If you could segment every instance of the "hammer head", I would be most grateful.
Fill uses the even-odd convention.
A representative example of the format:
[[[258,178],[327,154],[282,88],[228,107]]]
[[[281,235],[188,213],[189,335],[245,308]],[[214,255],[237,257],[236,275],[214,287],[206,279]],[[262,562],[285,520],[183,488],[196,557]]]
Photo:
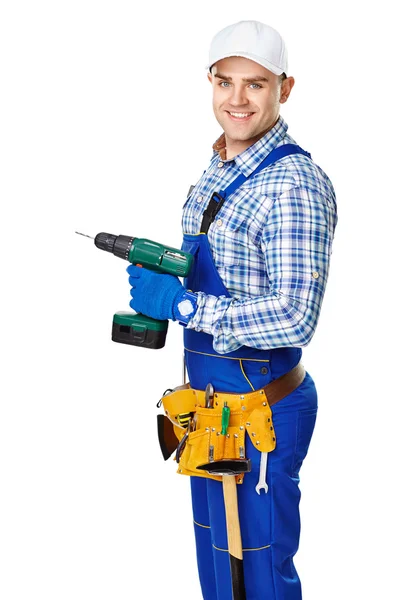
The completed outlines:
[[[205,471],[212,475],[220,476],[233,475],[235,476],[244,473],[251,472],[251,459],[223,459],[198,466],[197,469]]]

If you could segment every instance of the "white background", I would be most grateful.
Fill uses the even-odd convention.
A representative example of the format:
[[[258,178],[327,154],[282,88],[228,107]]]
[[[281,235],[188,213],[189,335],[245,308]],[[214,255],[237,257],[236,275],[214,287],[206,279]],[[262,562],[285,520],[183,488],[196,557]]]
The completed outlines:
[[[210,40],[221,27],[251,17],[272,25],[283,34],[289,49],[289,73],[297,80],[289,101],[281,110],[291,134],[329,175],[337,191],[339,214],[329,281],[316,336],[304,353],[304,362],[319,390],[318,419],[310,450],[301,472],[302,541],[295,562],[302,580],[305,600],[415,599],[414,571],[414,388],[413,384],[414,320],[414,134],[415,75],[412,20],[404,2],[245,2],[155,2],[88,0],[24,2],[5,0],[0,12],[2,375],[0,430],[0,597],[4,600],[120,600],[142,599],[146,597],[199,600],[188,478],[175,475],[175,463],[161,459],[156,432],[156,402],[166,388],[182,383],[181,327],[171,322],[165,349],[149,351],[110,342],[112,313],[130,308],[126,263],[96,249],[92,241],[75,235],[75,229],[93,235],[102,231],[150,238],[177,247],[181,243],[180,213],[189,185],[196,182],[209,161],[212,143],[221,132],[211,112],[211,92],[205,70]]]

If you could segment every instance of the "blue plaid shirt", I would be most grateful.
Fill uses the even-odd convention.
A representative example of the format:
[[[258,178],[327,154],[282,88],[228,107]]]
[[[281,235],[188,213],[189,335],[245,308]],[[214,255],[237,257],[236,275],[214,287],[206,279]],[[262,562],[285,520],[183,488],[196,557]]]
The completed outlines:
[[[197,291],[197,310],[186,327],[212,334],[214,350],[221,354],[233,351],[244,345],[261,349],[269,349],[286,346],[301,347],[309,343],[315,331],[327,282],[332,244],[337,218],[335,193],[331,182],[322,169],[306,156],[297,154],[286,157],[267,167],[247,181],[227,199],[208,231],[208,238],[216,267],[231,297],[210,295]],[[287,133],[288,126],[280,115],[275,126],[259,140],[240,154],[229,160],[225,160],[224,133],[213,145],[214,152],[208,167],[188,197],[183,208],[182,227],[184,233],[197,234],[200,230],[202,215],[214,191],[223,189],[242,172],[246,176],[250,175],[270,150],[282,144],[296,143]]]

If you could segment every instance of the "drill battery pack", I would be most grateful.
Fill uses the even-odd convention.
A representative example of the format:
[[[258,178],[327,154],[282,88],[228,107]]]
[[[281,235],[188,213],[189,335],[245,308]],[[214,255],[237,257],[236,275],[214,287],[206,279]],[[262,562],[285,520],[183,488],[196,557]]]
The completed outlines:
[[[153,349],[159,349],[164,347],[168,328],[168,320],[156,320],[141,314],[120,311],[114,314],[112,328],[112,340],[116,342],[137,346]]]

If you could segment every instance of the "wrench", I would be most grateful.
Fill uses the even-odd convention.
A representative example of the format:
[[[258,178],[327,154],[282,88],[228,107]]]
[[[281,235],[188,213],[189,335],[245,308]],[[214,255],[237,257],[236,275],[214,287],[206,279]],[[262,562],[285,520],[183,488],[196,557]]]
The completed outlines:
[[[260,489],[264,489],[266,494],[268,491],[268,486],[266,482],[266,477],[267,463],[268,453],[266,452],[262,452],[261,454],[260,467],[260,472],[258,484],[256,486],[256,491],[260,496]]]

